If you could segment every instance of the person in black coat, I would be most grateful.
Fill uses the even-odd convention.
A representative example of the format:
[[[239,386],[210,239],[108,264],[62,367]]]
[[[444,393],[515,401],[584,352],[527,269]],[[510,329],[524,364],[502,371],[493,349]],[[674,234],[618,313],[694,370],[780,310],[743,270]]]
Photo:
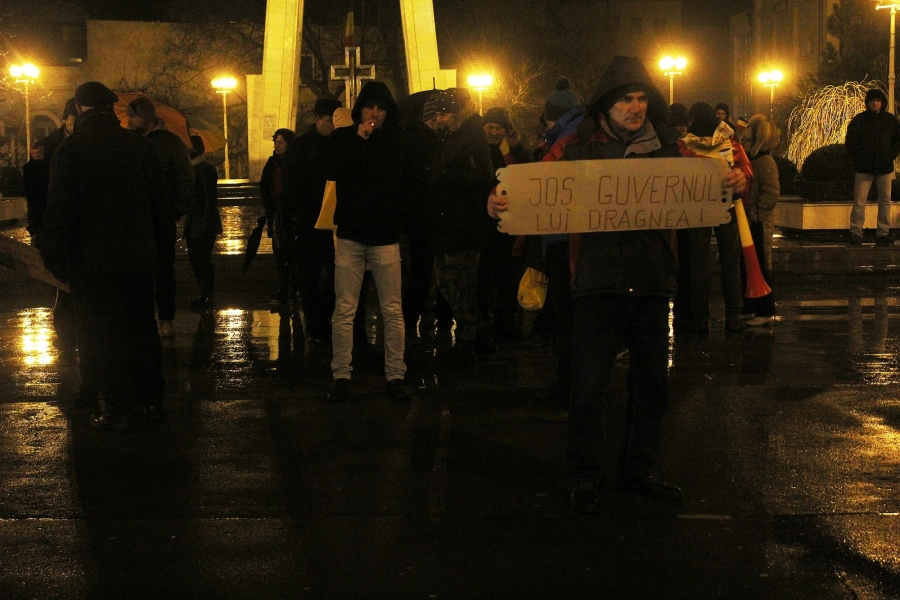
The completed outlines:
[[[447,356],[451,362],[474,361],[478,318],[477,272],[480,253],[483,248],[490,223],[484,212],[484,202],[495,182],[489,147],[483,129],[483,121],[476,111],[468,90],[464,88],[450,88],[439,93],[435,99],[439,128],[438,141],[432,155],[427,179],[428,189],[426,196],[435,261],[436,284],[451,306],[457,323],[456,344]]]
[[[329,136],[334,132],[333,114],[341,105],[340,101],[331,99],[318,99],[314,107],[315,119],[306,132],[298,136],[284,154],[284,216],[295,224],[296,235],[293,256],[296,265],[297,287],[305,316],[306,334],[314,346],[324,345],[331,336],[331,316],[334,310],[334,245],[330,231],[316,229],[315,225],[321,211],[326,184],[325,167],[323,161]],[[326,284],[319,287],[324,272]]]
[[[204,159],[205,148],[201,137],[191,135],[192,147],[191,153],[194,176],[194,184],[192,200],[188,208],[184,231],[191,266],[197,280],[200,292],[199,297],[189,303],[191,309],[212,308],[213,298],[215,279],[215,273],[212,258],[216,237],[223,232],[222,224],[217,205],[217,192],[218,170]]]
[[[81,84],[75,94],[79,113],[73,133],[58,147],[51,168],[41,253],[46,267],[71,287],[79,318],[85,320],[89,337],[81,350],[81,371],[97,369],[104,401],[103,410],[90,418],[93,428],[125,431],[132,427],[131,406],[135,397],[143,403],[148,422],[165,419],[163,408],[164,381],[161,372],[161,344],[155,320],[153,295],[154,273],[161,250],[175,244],[169,223],[174,210],[164,183],[164,167],[153,145],[142,136],[122,128],[112,108],[118,97],[97,81]]]
[[[865,219],[865,206],[873,180],[876,184],[878,195],[878,207],[876,243],[880,245],[892,245],[896,240],[890,233],[890,215],[891,183],[894,177],[894,161],[900,152],[900,123],[895,115],[887,111],[887,99],[880,89],[872,89],[867,92],[865,99],[866,110],[856,115],[848,125],[845,146],[854,166],[855,175],[854,188],[854,203],[850,221],[851,244],[862,244]]]
[[[64,122],[62,126],[42,140],[36,142],[30,150],[30,159],[23,167],[23,177],[28,215],[28,229],[32,245],[39,248],[43,232],[43,217],[46,207],[51,162],[57,147],[73,132],[77,111],[75,99],[71,98],[65,105],[62,117]],[[55,343],[59,351],[61,362],[71,363],[75,360],[77,343],[77,327],[74,306],[70,293],[58,289],[53,312],[53,323],[57,336]],[[86,388],[83,392],[84,396],[96,398],[99,391],[93,385],[93,391]]]
[[[275,131],[272,137],[274,147],[272,156],[268,159],[263,169],[259,185],[262,199],[266,214],[268,234],[272,241],[273,256],[276,263],[278,287],[270,298],[279,302],[285,302],[297,286],[293,259],[294,223],[290,220],[285,221],[283,212],[284,180],[284,155],[296,136],[290,129],[282,128]]]

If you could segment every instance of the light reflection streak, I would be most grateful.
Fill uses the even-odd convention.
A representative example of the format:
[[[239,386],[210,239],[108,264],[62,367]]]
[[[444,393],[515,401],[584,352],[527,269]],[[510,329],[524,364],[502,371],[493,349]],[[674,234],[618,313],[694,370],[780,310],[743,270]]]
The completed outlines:
[[[52,338],[54,334],[52,327],[52,308],[36,308],[20,311],[19,329],[21,330],[19,346],[22,354],[24,364],[31,366],[43,366],[52,364],[55,358],[52,352]]]

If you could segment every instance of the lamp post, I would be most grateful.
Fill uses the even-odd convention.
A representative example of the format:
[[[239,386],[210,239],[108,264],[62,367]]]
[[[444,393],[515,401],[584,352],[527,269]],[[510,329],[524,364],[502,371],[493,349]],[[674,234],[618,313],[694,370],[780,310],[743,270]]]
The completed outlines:
[[[758,76],[759,81],[770,90],[770,120],[773,116],[774,98],[774,91],[783,78],[783,74],[778,70],[773,69],[769,71],[760,73]]]
[[[479,105],[479,114],[483,114],[483,91],[491,86],[493,82],[493,77],[490,75],[473,75],[468,78],[468,82],[470,86],[478,91]]]
[[[30,151],[31,145],[30,103],[29,94],[29,86],[34,84],[34,80],[39,76],[39,69],[29,62],[22,65],[13,65],[9,67],[9,73],[14,79],[15,83],[22,84],[24,88],[25,108],[26,149],[26,152]]]
[[[669,77],[669,105],[674,104],[674,76],[682,74],[682,72],[685,68],[687,63],[686,59],[682,57],[674,58],[667,56],[660,60],[659,65],[664,72],[664,76]]]
[[[227,94],[235,89],[237,83],[236,79],[232,77],[219,77],[212,80],[212,86],[216,89],[216,93],[222,94],[223,102],[223,132],[225,140],[225,146],[224,150],[225,154],[224,166],[225,172],[225,179],[230,179],[229,148],[227,121]]]
[[[900,4],[894,3],[881,3],[876,6],[876,10],[883,9],[890,9],[890,41],[889,62],[888,85],[888,104],[887,111],[894,114],[894,98],[895,76],[895,18],[897,9]]]

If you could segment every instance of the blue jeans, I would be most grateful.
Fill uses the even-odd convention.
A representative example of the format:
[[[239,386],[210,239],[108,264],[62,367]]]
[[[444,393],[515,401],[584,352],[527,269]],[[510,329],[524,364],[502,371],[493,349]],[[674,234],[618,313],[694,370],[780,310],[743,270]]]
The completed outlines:
[[[571,479],[575,482],[599,480],[601,471],[601,457],[605,443],[604,413],[607,400],[609,383],[617,352],[624,346],[630,349],[631,357],[627,376],[628,400],[624,441],[619,460],[619,472],[622,479],[653,473],[658,456],[663,418],[669,397],[667,373],[669,298],[653,296],[634,297],[608,294],[576,298],[572,334],[573,383],[569,409],[568,458]]]
[[[367,262],[371,266],[383,319],[384,331],[385,371],[387,380],[404,379],[406,367],[403,357],[405,348],[405,331],[401,298],[401,265],[399,244],[375,246],[369,246],[347,239],[339,239],[335,257],[335,309],[332,322],[332,335],[333,357],[331,365],[334,379],[349,379],[352,371],[353,325]]]
[[[855,173],[854,188],[854,205],[851,212],[850,228],[851,234],[861,236],[865,223],[865,209],[867,200],[873,180],[876,184],[878,201],[877,228],[877,237],[890,234],[890,217],[891,183],[895,174],[891,173],[880,175],[874,175],[862,173]]]

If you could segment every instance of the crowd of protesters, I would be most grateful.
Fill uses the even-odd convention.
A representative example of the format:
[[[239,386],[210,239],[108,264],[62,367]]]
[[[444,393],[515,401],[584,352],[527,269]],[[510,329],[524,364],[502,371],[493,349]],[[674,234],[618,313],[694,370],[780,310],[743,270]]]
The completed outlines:
[[[603,407],[615,360],[629,353],[627,431],[619,465],[623,489],[677,501],[682,490],[664,481],[655,467],[668,394],[669,300],[675,298],[674,326],[709,334],[709,264],[711,235],[716,234],[728,331],[771,324],[775,313],[772,295],[744,303],[742,258],[737,219],[714,228],[514,237],[498,232],[497,221],[515,200],[494,196],[497,169],[526,162],[708,156],[726,157],[732,167],[723,181],[744,204],[764,278],[769,279],[766,234],[778,196],[778,174],[770,155],[781,134],[762,114],[746,121],[742,147],[726,105],[668,106],[639,58],[616,57],[601,77],[591,98],[584,103],[562,77],[544,101],[542,141],[532,154],[526,151],[506,109],[494,106],[480,116],[466,88],[432,91],[414,116],[403,115],[386,84],[367,82],[351,108],[326,98],[315,103],[313,123],[301,134],[279,128],[260,185],[278,278],[272,301],[300,303],[311,349],[331,349],[331,402],[349,398],[354,361],[369,345],[362,328],[369,280],[376,288],[384,329],[384,370],[388,397],[406,401],[413,394],[406,384],[406,345],[432,341],[455,320],[455,344],[434,359],[467,366],[498,350],[498,343],[527,343],[517,299],[517,286],[526,266],[542,272],[548,283],[546,300],[532,332],[555,340],[556,374],[549,411],[538,418],[568,423],[571,506],[582,512],[596,512],[600,490],[600,456],[604,443]],[[121,127],[113,109],[117,96],[97,82],[82,84],[67,106],[62,130],[36,144],[28,167],[30,231],[48,269],[71,288],[72,298],[61,292],[55,313],[61,349],[72,355],[78,345],[82,401],[101,406],[90,422],[96,428],[123,431],[132,428],[131,401],[141,400],[148,422],[165,420],[160,337],[172,335],[175,312],[174,248],[177,222],[186,214],[184,234],[200,292],[191,309],[212,308],[215,276],[211,255],[222,226],[216,206],[216,170],[204,160],[203,140],[193,138],[190,152],[178,137],[160,127],[151,101],[140,97],[128,106],[129,131]],[[434,319],[426,323],[423,312],[429,294],[435,298]]]

